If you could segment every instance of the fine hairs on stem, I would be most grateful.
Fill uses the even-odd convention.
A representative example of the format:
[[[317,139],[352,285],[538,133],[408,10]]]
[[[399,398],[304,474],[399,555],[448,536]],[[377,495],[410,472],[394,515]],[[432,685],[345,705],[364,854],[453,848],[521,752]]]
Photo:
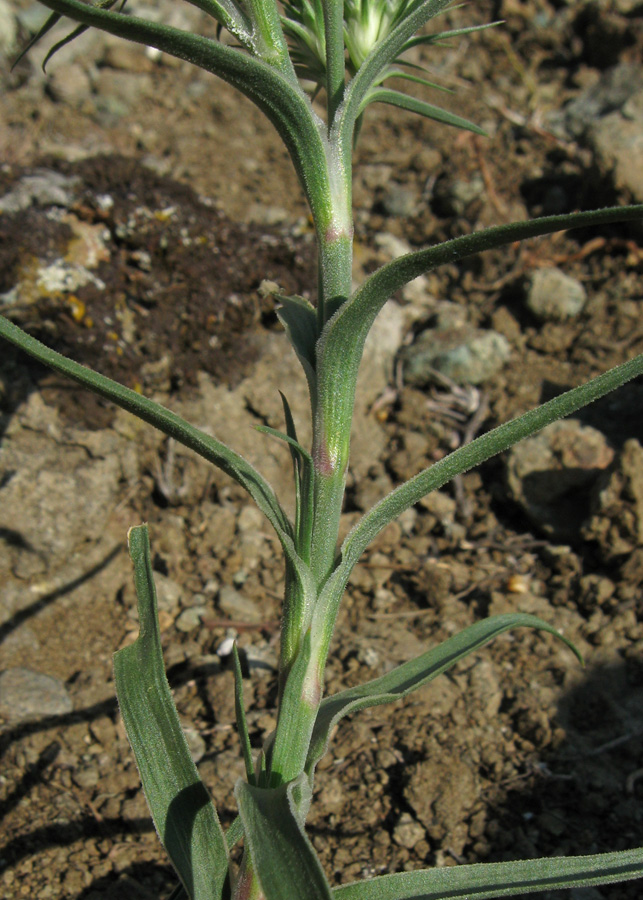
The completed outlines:
[[[479,125],[424,99],[436,86],[406,56],[413,47],[433,47],[500,23],[451,28],[445,24],[451,0],[194,0],[189,0],[235,40],[226,42],[139,17],[114,0],[40,0],[52,12],[24,53],[64,17],[76,23],[70,34],[47,52],[45,64],[68,42],[91,26],[187,61],[220,78],[245,95],[267,116],[283,141],[299,179],[314,224],[319,272],[317,307],[301,296],[279,296],[279,318],[300,364],[310,400],[311,446],[302,446],[287,396],[283,394],[283,430],[264,427],[265,438],[285,442],[290,450],[296,502],[292,518],[264,477],[232,448],[153,401],[53,351],[2,317],[0,335],[34,358],[141,419],[222,470],[249,494],[274,530],[283,551],[285,575],[275,728],[258,750],[252,747],[246,720],[241,664],[234,648],[235,711],[246,777],[237,781],[234,791],[239,814],[226,833],[191,757],[165,675],[147,525],[132,526],[127,536],[138,602],[140,636],[114,655],[115,680],[120,710],[156,829],[179,879],[172,900],[331,900],[428,900],[500,897],[621,882],[643,876],[643,848],[577,856],[455,866],[385,874],[333,888],[306,831],[316,766],[329,749],[340,719],[366,708],[395,701],[422,687],[503,633],[527,626],[565,644],[580,659],[579,651],[552,623],[519,611],[484,618],[376,679],[326,696],[324,678],[332,634],[348,578],[369,544],[406,510],[459,475],[643,374],[643,354],[468,442],[374,503],[340,544],[340,519],[344,502],[357,377],[367,336],[379,312],[392,295],[418,276],[483,251],[564,229],[607,225],[643,218],[643,205],[614,207],[499,225],[404,255],[373,272],[355,289],[353,285],[352,161],[363,118],[373,103],[388,104],[447,127],[483,134]],[[412,94],[390,86],[391,82],[421,86]],[[230,850],[242,843],[241,862],[236,866]]]

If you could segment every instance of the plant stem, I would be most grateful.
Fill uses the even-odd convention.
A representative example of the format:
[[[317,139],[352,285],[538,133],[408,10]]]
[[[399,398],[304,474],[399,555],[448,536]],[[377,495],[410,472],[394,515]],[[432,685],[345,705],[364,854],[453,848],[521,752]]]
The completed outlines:
[[[321,585],[331,570],[334,563],[349,453],[351,421],[342,422],[332,435],[328,433],[321,406],[317,404],[313,425],[313,443],[312,447],[313,467],[312,489],[313,513],[310,565],[316,585]],[[351,204],[351,159],[341,158],[336,145],[331,143],[328,148],[328,162],[332,214],[331,225],[318,235],[319,245],[319,271],[318,330],[320,334],[336,309],[350,297],[352,289],[353,234]]]
[[[337,110],[343,100],[345,85],[344,16],[343,2],[337,2],[337,0],[323,0],[324,23],[326,56],[326,74],[327,110],[329,131]]]

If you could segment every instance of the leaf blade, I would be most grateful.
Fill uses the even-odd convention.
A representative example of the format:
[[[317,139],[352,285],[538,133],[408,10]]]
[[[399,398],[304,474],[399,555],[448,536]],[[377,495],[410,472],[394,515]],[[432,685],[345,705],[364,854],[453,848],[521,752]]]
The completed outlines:
[[[138,17],[105,11],[76,0],[41,0],[49,9],[87,26],[93,26],[115,35],[159,50],[189,62],[220,77],[252,100],[274,125],[289,151],[317,223],[322,230],[329,227],[333,221],[330,184],[324,141],[322,137],[323,125],[314,112],[311,104],[290,68],[290,61],[281,55],[269,62],[257,56],[193,33]]]
[[[266,900],[291,900],[304,897],[308,900],[331,900],[331,891],[318,858],[304,831],[296,813],[297,801],[295,794],[303,785],[305,779],[294,782],[272,789],[255,788],[241,781],[237,782],[235,793],[256,875],[260,882]]]
[[[138,417],[219,467],[239,484],[245,488],[274,527],[282,542],[292,542],[292,526],[282,509],[271,487],[254,467],[233,450],[164,407],[128,388],[50,349],[5,318],[0,316],[0,335],[41,362]]]
[[[165,675],[158,622],[156,595],[153,581],[147,525],[130,528],[128,539],[135,575],[141,633],[136,641],[114,654],[114,671],[119,705],[157,832],[191,900],[221,900],[228,877],[228,855],[226,841],[213,804],[192,760]]]
[[[540,891],[616,883],[643,877],[643,847],[631,850],[577,857],[559,857],[552,859],[523,860],[500,863],[485,863],[433,869],[380,876],[368,881],[356,882],[333,889],[333,900],[446,900],[492,900],[496,898]]]
[[[518,627],[531,627],[554,635],[567,644],[582,663],[580,655],[572,643],[558,632],[555,628],[539,618],[527,614],[511,613],[491,617],[472,625],[433,648],[378,678],[328,697],[322,701],[313,730],[306,770],[310,774],[315,764],[326,751],[330,734],[336,725],[344,716],[365,708],[399,700],[428,683],[467,656],[475,652],[501,634]]]
[[[531,436],[553,422],[578,410],[643,373],[643,353],[583,384],[560,395],[516,418],[495,428],[458,449],[391,492],[364,515],[348,535],[341,548],[342,560],[332,577],[343,569],[347,577],[366,547],[385,526],[429,493],[440,488],[457,475],[506,450],[519,441]]]
[[[360,109],[362,113],[368,104],[379,102],[418,114],[426,118],[483,136],[487,133],[474,123],[445,109],[399,91],[383,88],[376,88],[368,93]],[[396,77],[407,77],[410,81],[410,76],[398,75]],[[423,79],[412,79],[421,82]]]

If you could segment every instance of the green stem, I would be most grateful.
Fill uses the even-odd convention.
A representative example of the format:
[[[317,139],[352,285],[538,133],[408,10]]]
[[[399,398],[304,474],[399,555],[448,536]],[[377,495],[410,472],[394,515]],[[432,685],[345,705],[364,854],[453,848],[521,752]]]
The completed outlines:
[[[345,88],[345,64],[343,3],[336,0],[323,0],[324,23],[326,55],[326,79],[328,130],[330,130],[337,111],[343,100]]]
[[[312,485],[313,514],[310,564],[313,578],[319,587],[333,568],[348,463],[352,414],[337,425],[330,435],[323,413],[323,404],[317,404],[313,425],[313,462]],[[319,270],[318,329],[320,334],[327,321],[351,295],[353,238],[351,207],[351,160],[340,157],[335,145],[330,144],[328,166],[331,189],[331,225],[322,232],[318,231],[319,251]],[[318,382],[329,382],[318,369],[316,373]]]
[[[298,80],[288,51],[288,47],[281,23],[280,14],[275,0],[248,0],[248,6],[254,27],[253,42],[257,54],[266,62],[277,69],[294,85],[298,85]]]

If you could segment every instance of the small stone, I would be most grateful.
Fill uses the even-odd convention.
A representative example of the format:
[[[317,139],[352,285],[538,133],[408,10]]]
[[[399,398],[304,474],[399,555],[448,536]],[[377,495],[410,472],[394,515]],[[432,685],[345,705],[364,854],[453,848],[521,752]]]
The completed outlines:
[[[255,603],[230,586],[224,585],[221,589],[218,601],[219,608],[232,620],[253,623],[258,623],[262,621],[263,617],[261,611]]]
[[[469,205],[485,191],[484,181],[480,175],[475,175],[471,180],[458,179],[452,182],[447,180],[437,182],[435,193],[435,205],[439,215],[448,216],[456,216],[463,215]]]
[[[607,69],[598,81],[590,85],[565,107],[561,114],[553,113],[548,118],[548,125],[556,132],[568,137],[577,138],[585,134],[589,128],[599,123],[612,113],[621,109],[629,98],[643,88],[643,71],[640,66],[634,63],[624,63]]]
[[[139,46],[133,46],[121,41],[107,45],[102,60],[102,64],[112,69],[137,73],[148,73],[153,71],[155,67],[154,62],[143,52]]]
[[[391,181],[386,187],[382,199],[382,204],[386,213],[390,216],[398,217],[407,217],[414,214],[417,207],[417,197],[415,192],[407,187]]]
[[[195,630],[200,627],[202,617],[206,611],[204,606],[195,606],[183,610],[175,620],[175,627],[180,631],[186,633]]]
[[[512,497],[525,511],[531,520],[547,533],[558,540],[570,540],[578,537],[579,530],[588,512],[588,488],[612,462],[614,453],[601,432],[576,420],[569,419],[553,423],[538,434],[514,446],[507,457],[507,482]]]
[[[72,702],[63,683],[56,678],[21,667],[7,669],[0,674],[0,714],[11,722],[64,714],[71,712],[73,707]]]
[[[71,107],[78,107],[85,103],[92,93],[90,79],[83,66],[77,62],[71,62],[53,67],[46,84],[46,89],[49,96],[56,102],[65,104]]]
[[[154,572],[154,581],[156,589],[158,606],[159,610],[172,614],[177,612],[181,600],[182,590],[178,584],[168,577],[158,572]]]
[[[527,292],[527,305],[531,312],[540,320],[563,321],[577,316],[582,310],[588,297],[583,286],[579,281],[556,268],[547,267],[537,270],[531,277]]]
[[[79,178],[70,177],[45,169],[39,169],[19,181],[10,192],[0,198],[0,212],[10,214],[26,209],[33,205],[40,207],[56,206],[68,208],[75,200],[79,183]]]
[[[414,848],[417,843],[426,837],[424,828],[407,812],[402,813],[393,833],[393,839],[397,844],[410,850]]]
[[[592,125],[589,132],[589,140],[595,152],[598,165],[603,172],[611,177],[617,190],[626,190],[637,203],[643,201],[643,88],[629,98],[620,110],[605,116]]]
[[[414,344],[404,350],[402,354],[404,365],[404,379],[407,384],[423,387],[432,380],[432,370],[436,370],[461,385],[466,384],[478,385],[495,375],[509,358],[511,353],[510,344],[504,336],[492,330],[475,329],[471,326],[444,330],[430,329],[421,333]]]
[[[94,787],[98,784],[100,776],[98,768],[91,765],[87,765],[75,769],[72,773],[72,781],[79,787],[83,789],[89,789]]]

